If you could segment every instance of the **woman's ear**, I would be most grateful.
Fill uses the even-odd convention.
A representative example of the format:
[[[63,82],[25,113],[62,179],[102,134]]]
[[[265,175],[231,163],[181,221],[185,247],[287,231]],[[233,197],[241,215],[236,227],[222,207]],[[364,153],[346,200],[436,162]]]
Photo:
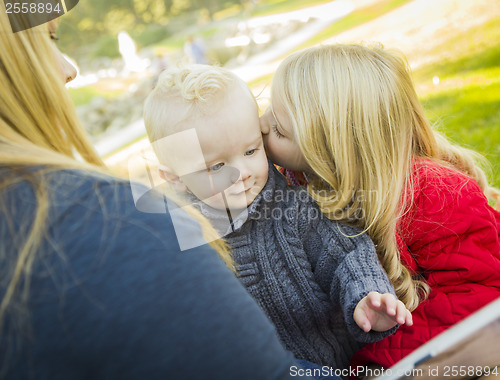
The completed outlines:
[[[171,185],[174,190],[180,193],[184,193],[188,190],[186,186],[182,181],[179,176],[176,175],[174,171],[170,168],[164,165],[160,164],[159,167],[159,176]]]

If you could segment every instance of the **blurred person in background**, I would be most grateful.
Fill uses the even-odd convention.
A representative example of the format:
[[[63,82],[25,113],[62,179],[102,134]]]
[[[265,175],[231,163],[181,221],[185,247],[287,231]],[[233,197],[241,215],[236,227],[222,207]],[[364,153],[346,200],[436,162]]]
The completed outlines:
[[[188,63],[195,64],[209,64],[208,59],[206,55],[206,49],[202,42],[198,39],[194,39],[193,36],[188,36],[186,41],[184,45],[184,51],[188,59]]]

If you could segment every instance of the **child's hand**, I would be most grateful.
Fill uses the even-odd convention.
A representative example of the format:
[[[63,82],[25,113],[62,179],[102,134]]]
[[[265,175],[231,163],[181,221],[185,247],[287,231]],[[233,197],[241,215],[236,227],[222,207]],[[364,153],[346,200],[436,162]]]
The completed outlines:
[[[353,316],[356,323],[363,331],[368,332],[371,330],[378,331],[386,331],[398,324],[402,325],[406,323],[409,327],[413,325],[412,317],[410,311],[406,309],[405,305],[393,295],[389,293],[382,294],[372,291],[359,302],[356,306]]]

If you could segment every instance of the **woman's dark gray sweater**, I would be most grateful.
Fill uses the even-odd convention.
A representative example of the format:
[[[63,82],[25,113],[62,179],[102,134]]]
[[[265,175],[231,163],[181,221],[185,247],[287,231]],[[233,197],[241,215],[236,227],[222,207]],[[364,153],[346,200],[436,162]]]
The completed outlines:
[[[363,344],[379,340],[394,332],[395,328],[385,332],[363,332],[356,324],[353,318],[353,312],[358,302],[371,291],[394,294],[394,290],[378,260],[373,243],[367,235],[352,227],[330,220],[324,216],[305,188],[288,186],[285,178],[270,164],[268,182],[245,213],[232,221],[232,226],[225,238],[232,248],[240,280],[273,322],[284,345],[298,358],[337,368],[347,368],[351,357]],[[203,203],[198,203],[198,207],[219,231],[225,231],[228,225],[227,212],[213,209]]]

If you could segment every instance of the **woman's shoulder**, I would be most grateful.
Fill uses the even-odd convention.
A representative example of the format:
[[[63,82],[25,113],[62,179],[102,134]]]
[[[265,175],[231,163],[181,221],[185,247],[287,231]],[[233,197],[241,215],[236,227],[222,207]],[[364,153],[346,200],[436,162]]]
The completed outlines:
[[[133,184],[128,180],[96,172],[81,170],[66,169],[47,173],[44,177],[44,182],[50,190],[57,193],[60,200],[74,201],[80,203],[85,199],[93,199],[97,198],[101,200],[106,199],[110,200],[114,199],[118,196],[128,198],[128,195],[132,195]],[[118,197],[117,200],[122,200]]]
[[[72,201],[79,202],[84,194],[95,194],[96,189],[106,190],[113,189],[120,189],[124,190],[130,186],[129,182],[123,179],[116,178],[112,176],[90,170],[72,169],[64,169],[51,167],[35,166],[36,167],[0,168],[0,176],[4,181],[10,185],[6,186],[2,192],[2,196],[7,196],[14,197],[29,201],[31,197],[35,197],[43,192],[49,195],[56,194],[52,197],[56,204],[63,201]]]
[[[45,186],[50,196],[50,201],[54,207],[64,208],[73,205],[92,209],[96,208],[104,212],[104,216],[112,216],[116,214],[124,214],[137,211],[147,213],[154,213],[146,202],[154,203],[160,208],[156,213],[166,213],[163,197],[159,192],[140,183],[102,173],[82,170],[66,169],[44,173],[40,184]]]
[[[45,209],[46,214],[45,229],[51,233],[66,241],[77,241],[83,232],[87,235],[86,244],[92,244],[92,239],[106,239],[121,243],[116,239],[122,239],[126,242],[134,239],[141,229],[153,236],[161,236],[156,232],[163,229],[162,241],[171,240],[176,247],[173,224],[169,214],[166,199],[158,192],[141,184],[95,172],[83,170],[44,168],[38,167],[3,171],[2,176],[10,176],[12,185],[3,190],[1,196],[10,205],[8,214],[16,216],[15,223],[24,228],[29,226],[34,217],[36,210]],[[189,219],[183,212],[177,212],[177,219],[184,223]],[[128,235],[122,232],[130,230],[132,224],[138,228],[132,228]],[[199,223],[191,223],[198,229]],[[108,236],[104,236],[110,231],[114,232]]]

